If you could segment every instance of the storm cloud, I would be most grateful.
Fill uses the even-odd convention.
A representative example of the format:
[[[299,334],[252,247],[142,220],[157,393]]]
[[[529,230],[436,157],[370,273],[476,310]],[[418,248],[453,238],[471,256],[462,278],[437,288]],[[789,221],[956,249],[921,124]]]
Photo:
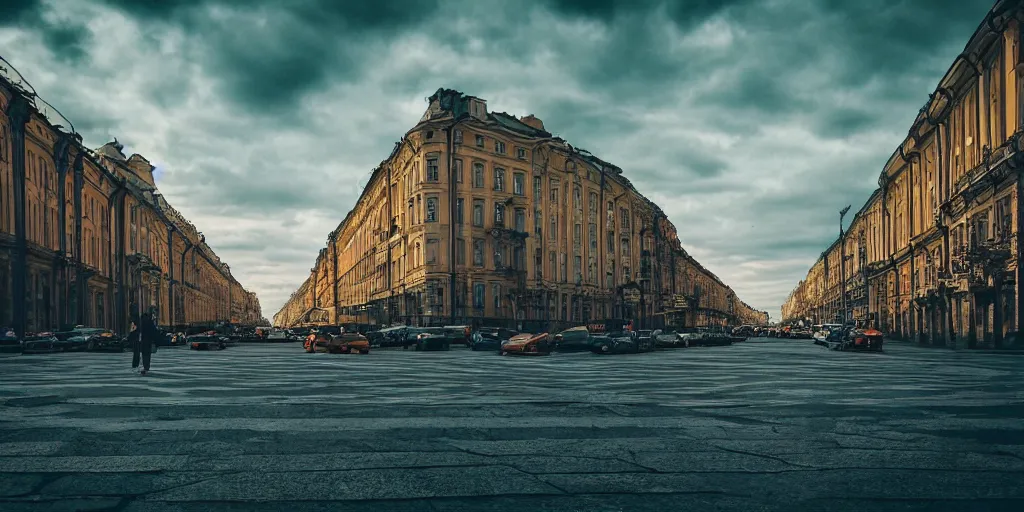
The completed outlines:
[[[537,115],[551,132],[620,166],[639,190],[661,205],[675,224],[686,249],[736,290],[742,299],[776,317],[787,294],[837,234],[838,210],[849,203],[858,209],[874,188],[876,177],[938,81],[992,5],[992,0],[667,0],[499,0],[351,2],[319,0],[53,0],[0,2],[0,50],[43,97],[62,111],[93,148],[116,137],[159,167],[158,186],[175,206],[197,224],[243,284],[258,293],[269,318],[305,277],[327,235],[351,208],[369,174],[426,108],[424,98],[442,86],[486,98],[492,110]]]

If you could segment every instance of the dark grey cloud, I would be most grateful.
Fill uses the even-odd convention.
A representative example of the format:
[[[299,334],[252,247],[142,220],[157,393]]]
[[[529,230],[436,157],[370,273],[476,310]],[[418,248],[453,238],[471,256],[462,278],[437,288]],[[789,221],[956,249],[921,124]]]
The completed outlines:
[[[305,277],[325,237],[351,208],[372,170],[424,111],[424,98],[440,87],[453,87],[489,100],[491,110],[538,115],[549,130],[623,168],[631,183],[666,210],[687,248],[749,303],[777,314],[779,304],[836,235],[838,208],[851,203],[856,211],[874,188],[876,177],[934,87],[991,6],[992,0],[535,0],[519,2],[492,0],[345,2],[322,0],[38,0],[0,0],[0,48],[44,97],[70,118],[89,144],[97,146],[117,136],[160,167],[159,186],[171,202],[198,225],[241,281],[259,291],[270,316]]]
[[[85,54],[84,47],[91,35],[87,29],[81,24],[72,22],[58,21],[44,17],[45,6],[38,0],[5,0],[0,3],[0,29],[20,27],[29,29],[38,32],[43,42],[47,48],[65,62],[72,62],[84,58]]]

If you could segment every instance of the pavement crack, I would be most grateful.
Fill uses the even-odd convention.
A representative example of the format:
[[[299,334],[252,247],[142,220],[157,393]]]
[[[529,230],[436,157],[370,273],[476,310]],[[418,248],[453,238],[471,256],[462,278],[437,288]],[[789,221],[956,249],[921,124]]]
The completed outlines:
[[[716,444],[712,444],[712,446],[724,451],[732,453],[756,457],[779,462],[791,466],[805,468],[810,468],[814,469],[816,467],[791,462],[779,457],[771,455],[741,450],[726,448]]]

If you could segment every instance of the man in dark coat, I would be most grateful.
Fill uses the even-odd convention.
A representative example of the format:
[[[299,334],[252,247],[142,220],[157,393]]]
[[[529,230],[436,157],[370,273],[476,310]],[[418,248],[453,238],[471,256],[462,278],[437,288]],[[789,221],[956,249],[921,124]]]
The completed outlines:
[[[133,333],[134,337],[134,351],[132,365],[133,369],[138,367],[141,355],[143,367],[139,375],[146,375],[150,368],[151,357],[153,345],[156,343],[159,332],[153,320],[153,312],[154,308],[150,308],[150,310],[143,314]]]

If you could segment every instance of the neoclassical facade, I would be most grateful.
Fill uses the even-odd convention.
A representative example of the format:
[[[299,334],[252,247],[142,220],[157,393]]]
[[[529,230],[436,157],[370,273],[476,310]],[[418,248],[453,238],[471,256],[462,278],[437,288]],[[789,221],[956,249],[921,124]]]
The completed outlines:
[[[154,183],[152,165],[140,155],[125,156],[116,140],[96,150],[86,148],[68,120],[38,96],[10,64],[0,58],[0,176],[0,326],[11,326],[20,333],[59,329],[73,325],[105,327],[126,333],[132,313],[155,304],[161,326],[209,325],[226,321],[251,325],[261,322],[260,305],[254,294],[245,290],[206,243],[203,235],[165,200]]]
[[[635,320],[647,326],[730,325],[767,322],[766,315],[744,304],[727,285],[687,254],[662,210],[638,192],[619,168],[547,132],[541,119],[488,111],[486,100],[441,88],[431,98],[423,118],[395,146],[390,156],[375,168],[357,203],[326,241],[307,278],[274,318],[274,325],[288,326],[306,323],[347,323],[440,325],[456,323],[520,325],[524,328],[551,328],[614,318]]]
[[[831,322],[842,316],[842,283],[846,282],[848,317],[894,336],[954,347],[998,347],[1018,331],[1022,316],[1020,295],[1021,195],[1024,188],[1024,157],[1021,153],[1024,57],[1021,52],[1022,2],[1002,0],[993,7],[918,114],[907,135],[885,165],[879,177],[879,187],[854,216],[843,236],[829,246],[788,298],[782,309],[784,321]]]

